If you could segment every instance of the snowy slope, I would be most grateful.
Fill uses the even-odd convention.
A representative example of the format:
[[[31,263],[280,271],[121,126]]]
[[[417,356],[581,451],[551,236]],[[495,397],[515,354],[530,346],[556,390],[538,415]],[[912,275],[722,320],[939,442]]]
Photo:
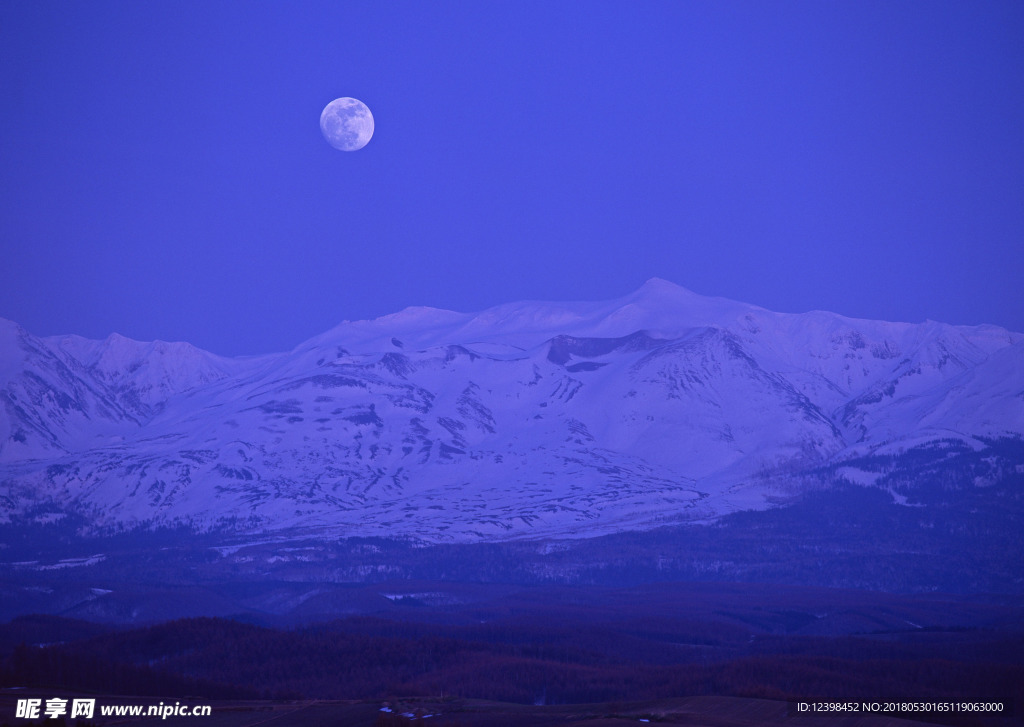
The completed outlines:
[[[940,439],[1024,435],[1024,336],[997,328],[859,321],[821,312],[790,316],[723,299],[702,297],[665,281],[653,280],[627,298],[603,303],[515,303],[471,314],[416,307],[372,321],[346,322],[285,354],[255,359],[222,359],[185,344],[139,343],[113,335],[101,343],[70,336],[38,340],[9,322],[0,327],[0,462],[0,512],[7,518],[67,511],[85,512],[96,525],[185,522],[206,528],[310,528],[337,534],[411,535],[429,540],[466,540],[545,536],[579,536],[714,518],[737,509],[763,507],[805,485],[807,472],[880,448]]]

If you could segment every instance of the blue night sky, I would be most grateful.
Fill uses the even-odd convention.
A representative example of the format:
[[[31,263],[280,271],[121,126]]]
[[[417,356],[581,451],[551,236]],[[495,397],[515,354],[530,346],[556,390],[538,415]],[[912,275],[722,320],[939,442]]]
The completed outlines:
[[[74,333],[99,339],[114,331],[138,339],[182,340],[227,355],[286,350],[344,320],[375,317],[415,304],[470,311],[521,299],[600,300],[623,296],[656,275],[692,289],[788,312],[825,309],[856,317],[1024,327],[1024,2],[762,2],[48,2],[0,2],[0,313],[39,335]],[[375,115],[376,135],[360,152],[336,152],[320,135],[318,120],[324,104],[342,95],[362,99]]]

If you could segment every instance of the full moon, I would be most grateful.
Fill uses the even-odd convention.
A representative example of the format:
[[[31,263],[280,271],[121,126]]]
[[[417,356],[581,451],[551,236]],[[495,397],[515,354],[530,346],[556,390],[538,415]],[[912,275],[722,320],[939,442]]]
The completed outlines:
[[[354,151],[363,148],[370,140],[374,131],[374,119],[368,107],[359,100],[347,96],[332,101],[323,109],[320,119],[320,126],[323,136],[330,145],[339,150],[346,151]]]

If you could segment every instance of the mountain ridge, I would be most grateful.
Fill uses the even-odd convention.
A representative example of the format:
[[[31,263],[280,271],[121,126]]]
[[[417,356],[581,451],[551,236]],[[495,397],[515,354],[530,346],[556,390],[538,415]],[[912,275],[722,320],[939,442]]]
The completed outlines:
[[[654,278],[632,294],[609,302],[505,304],[473,315],[418,306],[370,321],[344,322],[285,353],[233,359],[216,356],[185,343],[137,342],[114,335],[101,342],[70,336],[35,338],[15,324],[3,325],[4,352],[0,356],[0,517],[7,521],[79,513],[102,528],[183,523],[200,529],[311,528],[347,535],[391,533],[433,541],[585,536],[669,524],[707,522],[737,510],[768,507],[821,484],[814,473],[873,452],[945,441],[976,448],[984,437],[1024,436],[1024,336],[996,327],[862,321],[829,313],[783,314],[721,298],[708,298]],[[850,476],[870,483],[880,475],[859,470]]]

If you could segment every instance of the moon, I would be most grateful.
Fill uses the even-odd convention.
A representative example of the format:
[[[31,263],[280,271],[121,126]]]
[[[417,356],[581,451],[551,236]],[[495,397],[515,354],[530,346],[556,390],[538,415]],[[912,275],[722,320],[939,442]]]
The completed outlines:
[[[370,140],[374,131],[374,119],[368,107],[356,98],[343,97],[331,101],[323,110],[320,117],[320,127],[325,140],[336,149],[343,151],[354,151],[363,148]]]

